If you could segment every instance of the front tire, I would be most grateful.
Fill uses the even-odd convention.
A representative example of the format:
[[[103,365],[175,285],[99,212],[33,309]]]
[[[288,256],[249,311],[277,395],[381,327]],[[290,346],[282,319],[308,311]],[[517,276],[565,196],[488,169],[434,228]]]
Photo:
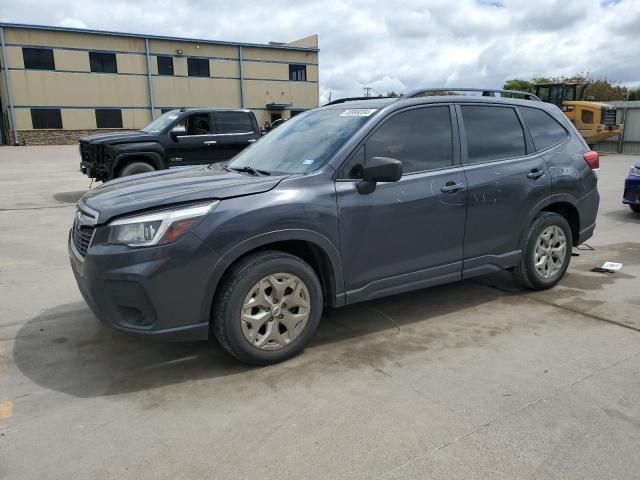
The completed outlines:
[[[525,288],[536,290],[541,290],[551,288],[557,284],[564,275],[569,265],[573,242],[571,229],[566,219],[557,213],[549,212],[544,212],[535,218],[527,231],[521,261],[512,271],[514,278]]]
[[[636,213],[640,213],[640,205],[629,205],[631,210]]]
[[[254,365],[267,365],[281,362],[302,352],[316,331],[322,315],[323,295],[321,284],[313,269],[300,258],[280,251],[265,251],[252,254],[233,265],[219,287],[214,303],[212,323],[213,331],[219,342],[228,352],[242,362]]]
[[[152,172],[156,170],[152,165],[146,162],[142,161],[134,161],[124,166],[120,171],[118,177],[123,177],[131,175]]]

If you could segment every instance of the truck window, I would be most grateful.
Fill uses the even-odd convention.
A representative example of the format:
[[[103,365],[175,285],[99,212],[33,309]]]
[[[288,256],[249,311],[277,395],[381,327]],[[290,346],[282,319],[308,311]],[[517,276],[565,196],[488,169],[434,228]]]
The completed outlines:
[[[216,133],[221,134],[248,133],[253,133],[254,130],[249,113],[243,112],[216,112]]]
[[[212,134],[210,117],[208,113],[196,113],[198,114],[193,114],[186,117],[186,135],[201,135]]]

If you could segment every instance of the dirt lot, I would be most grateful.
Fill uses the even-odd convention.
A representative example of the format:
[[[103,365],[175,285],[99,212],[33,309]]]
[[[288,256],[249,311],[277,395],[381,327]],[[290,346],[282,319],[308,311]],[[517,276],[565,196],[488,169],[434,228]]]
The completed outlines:
[[[507,275],[501,274],[362,304],[326,313],[315,341],[301,357],[271,368],[248,368],[232,360],[214,341],[194,344],[160,344],[125,336],[99,324],[81,299],[68,264],[66,238],[76,200],[90,185],[77,170],[77,147],[3,147],[0,156],[0,479],[117,479],[258,478],[266,479],[587,478],[639,478],[640,462],[640,217],[621,204],[622,182],[634,158],[610,155],[601,159],[600,191],[602,199],[597,231],[589,244],[595,249],[579,251],[560,286],[550,291],[534,293],[519,290]],[[607,260],[625,263],[622,272],[614,275],[589,272]]]

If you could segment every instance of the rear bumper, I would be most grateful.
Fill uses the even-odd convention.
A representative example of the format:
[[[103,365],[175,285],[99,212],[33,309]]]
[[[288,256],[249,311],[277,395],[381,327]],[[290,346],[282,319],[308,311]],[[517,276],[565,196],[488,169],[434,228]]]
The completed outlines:
[[[583,243],[593,236],[593,234],[596,226],[595,221],[594,223],[583,229],[579,232],[579,236],[578,241],[575,245],[579,245]]]
[[[590,193],[581,198],[577,203],[576,206],[579,213],[580,225],[580,229],[577,241],[574,238],[574,246],[580,245],[593,236],[596,225],[596,221],[600,200],[600,196],[597,189],[593,188]]]
[[[640,205],[640,177],[634,176],[628,176],[625,182],[625,185],[622,203],[632,205]]]
[[[134,335],[145,336],[164,341],[191,341],[208,339],[209,333],[208,308],[203,308],[203,302],[207,298],[206,289],[210,274],[209,264],[211,251],[194,236],[188,234],[174,244],[142,249],[132,249],[127,247],[104,244],[90,247],[84,258],[79,255],[69,238],[68,248],[71,266],[81,294],[97,318],[114,329]]]

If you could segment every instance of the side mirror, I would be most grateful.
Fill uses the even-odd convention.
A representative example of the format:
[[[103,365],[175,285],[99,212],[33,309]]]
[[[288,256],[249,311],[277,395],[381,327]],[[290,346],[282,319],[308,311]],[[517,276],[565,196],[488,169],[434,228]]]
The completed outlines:
[[[186,134],[186,126],[182,124],[177,124],[170,130],[169,134],[170,136],[173,140],[177,140],[177,137]]]
[[[402,176],[402,162],[396,159],[385,157],[374,157],[368,160],[362,171],[363,179],[357,185],[357,189],[360,194],[369,194],[375,191],[377,182],[394,182],[399,180]]]

